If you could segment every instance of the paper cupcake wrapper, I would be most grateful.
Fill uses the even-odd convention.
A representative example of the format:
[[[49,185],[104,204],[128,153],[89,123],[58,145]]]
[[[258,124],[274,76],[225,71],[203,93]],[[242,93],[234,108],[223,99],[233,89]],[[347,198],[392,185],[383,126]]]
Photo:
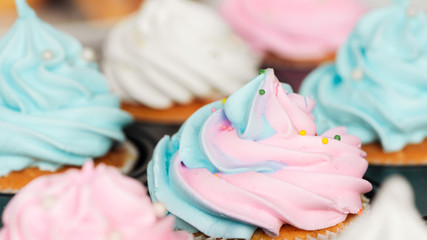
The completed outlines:
[[[338,230],[338,231],[334,233],[335,232],[326,231],[326,233],[325,235],[321,234],[318,234],[317,238],[314,238],[310,236],[307,236],[306,240],[334,240],[338,239],[339,235],[340,234],[342,230]],[[230,240],[232,239],[219,238],[215,238],[207,237],[203,235],[200,236],[196,237],[195,236],[194,240]],[[289,240],[302,240],[304,239],[296,238],[294,239],[286,239]]]

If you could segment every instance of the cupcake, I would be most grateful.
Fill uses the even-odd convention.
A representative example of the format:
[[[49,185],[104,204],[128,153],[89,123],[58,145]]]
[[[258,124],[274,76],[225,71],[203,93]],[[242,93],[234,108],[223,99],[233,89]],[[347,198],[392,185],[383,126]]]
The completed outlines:
[[[15,192],[35,177],[61,170],[68,166],[80,166],[89,159],[100,158],[96,162],[105,162],[125,170],[131,168],[137,157],[136,150],[131,144],[127,143],[122,128],[131,122],[131,117],[119,109],[119,100],[110,93],[105,79],[87,53],[76,40],[41,21],[27,4],[25,0],[16,0],[19,17],[11,30],[0,40],[0,126],[0,191]]]
[[[93,163],[89,161],[84,165],[82,170],[70,170],[63,174],[56,174],[39,178],[29,184],[18,193],[12,200],[5,209],[2,220],[4,225],[0,232],[0,240],[34,240],[67,239],[132,240],[142,239],[159,240],[188,240],[193,238],[188,233],[172,231],[174,219],[170,217],[161,218],[162,208],[158,205],[153,206],[143,186],[135,180],[121,175],[116,169],[102,165],[95,168]]]
[[[180,124],[199,108],[210,102],[227,96],[245,84],[250,77],[258,71],[258,59],[240,39],[234,35],[229,27],[214,10],[202,3],[188,0],[147,0],[138,14],[127,19],[114,28],[107,40],[104,49],[105,60],[104,68],[112,90],[123,100],[123,108],[131,113],[137,120],[144,122],[170,124]]]
[[[345,40],[357,21],[365,11],[365,6],[355,0],[325,0],[321,1],[305,0],[301,1],[287,0],[266,1],[262,0],[223,0],[220,8],[223,16],[239,35],[250,44],[252,48],[264,56],[264,67],[273,67],[282,81],[292,84],[293,89],[298,90],[301,81],[308,73],[321,63],[334,60],[336,51]]]
[[[342,240],[372,240],[385,239],[389,240],[414,239],[426,239],[427,233],[427,227],[420,214],[415,207],[414,202],[414,195],[411,187],[405,179],[397,176],[394,176],[386,181],[374,201],[370,210],[352,223],[339,239]]]
[[[372,164],[387,165],[427,165],[427,159],[427,112],[423,110],[427,104],[427,54],[425,50],[425,43],[427,35],[427,18],[425,12],[411,5],[408,1],[400,0],[393,5],[374,10],[361,19],[354,31],[340,50],[335,64],[328,64],[317,69],[304,80],[301,91],[303,95],[311,96],[317,101],[318,106],[314,111],[320,133],[333,126],[346,126],[350,134],[357,135],[365,146],[361,146],[368,154],[367,160]]]
[[[115,0],[71,0],[77,7],[81,12],[81,13],[89,19],[96,20],[107,19],[111,19],[123,17],[132,13],[136,11],[144,0],[119,0],[121,1]]]
[[[345,128],[331,129],[320,136],[316,136],[316,128],[311,112],[315,104],[313,100],[294,93],[288,85],[279,83],[272,70],[268,69],[232,95],[223,103],[218,101],[201,108],[185,122],[180,131],[171,138],[167,135],[158,144],[148,168],[148,181],[150,194],[154,202],[162,202],[171,214],[178,218],[177,227],[192,232],[198,232],[198,239],[210,237],[214,238],[235,239],[277,239],[319,239],[336,234],[357,214],[362,212],[361,194],[371,191],[371,184],[362,178],[368,164],[364,158],[365,154],[360,148],[359,138],[347,134]]]

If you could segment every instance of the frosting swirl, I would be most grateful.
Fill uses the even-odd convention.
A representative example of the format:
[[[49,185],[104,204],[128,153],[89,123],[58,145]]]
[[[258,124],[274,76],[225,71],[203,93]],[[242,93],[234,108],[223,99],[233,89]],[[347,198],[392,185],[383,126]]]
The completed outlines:
[[[155,210],[142,184],[131,178],[121,175],[117,169],[103,165],[94,168],[93,161],[85,163],[82,170],[70,170],[63,174],[57,174],[38,178],[29,184],[16,195],[7,206],[3,214],[4,227],[0,232],[0,240],[12,239],[17,240],[40,240],[61,239],[65,240],[78,239],[86,239],[137,240],[141,239],[160,240],[185,240],[192,239],[189,233],[172,232],[174,219],[172,217],[158,218]]]
[[[82,58],[82,47],[76,40],[56,30],[39,19],[23,0],[17,0],[19,15],[18,19],[10,31],[0,40],[0,175],[6,175],[11,171],[23,169],[30,166],[35,166],[47,170],[54,170],[63,164],[74,165],[81,165],[89,158],[101,156],[107,152],[115,141],[124,141],[124,135],[120,129],[131,121],[130,116],[118,109],[119,102],[113,95],[109,93],[105,78],[97,69],[95,63]]]
[[[228,98],[224,105],[220,101],[210,104],[202,108],[186,121],[178,133],[171,138],[165,137],[159,142],[148,168],[149,180],[149,188],[153,200],[163,202],[170,212],[182,220],[178,226],[190,231],[196,229],[211,237],[249,239],[258,226],[272,235],[277,235],[282,224],[290,224],[302,229],[311,230],[333,226],[346,219],[348,213],[357,213],[361,208],[360,194],[371,190],[371,185],[361,178],[366,171],[367,165],[364,152],[360,150],[360,141],[355,137],[347,134],[344,128],[332,129],[320,136],[316,136],[316,129],[311,111],[315,105],[314,101],[291,92],[286,85],[279,83],[272,70],[267,70]]]
[[[246,83],[249,78],[257,72],[259,60],[239,38],[234,34],[228,26],[213,9],[199,2],[183,0],[147,0],[137,15],[131,17],[120,24],[112,31],[104,47],[105,59],[104,68],[113,91],[124,100],[138,102],[153,108],[161,109],[171,107],[174,103],[185,104],[190,102],[197,98],[207,99],[221,95],[228,96]]]
[[[427,18],[423,11],[412,8],[407,1],[398,1],[399,3],[373,11],[362,18],[352,34],[340,50],[335,65],[325,65],[316,70],[304,80],[301,89],[302,94],[314,97],[318,102],[318,106],[314,111],[319,132],[334,126],[347,126],[349,133],[359,136],[363,143],[380,141],[384,150],[388,152],[399,151],[408,144],[421,142],[427,135],[427,112],[423,110],[427,103],[427,96],[426,92],[427,84],[427,52],[425,48]]]
[[[308,59],[322,58],[326,55],[333,53],[339,48],[365,10],[363,5],[354,0],[325,0],[321,1],[307,0],[301,0],[297,1],[291,0],[223,0],[221,8],[224,16],[236,31],[256,50],[263,53],[271,52],[283,57],[303,60]]]

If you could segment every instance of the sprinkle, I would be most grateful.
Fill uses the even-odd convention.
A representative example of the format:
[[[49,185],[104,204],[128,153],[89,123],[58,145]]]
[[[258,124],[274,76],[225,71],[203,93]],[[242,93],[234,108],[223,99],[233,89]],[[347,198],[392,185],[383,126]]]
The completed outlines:
[[[153,202],[154,213],[155,211],[156,216],[160,218],[161,217],[163,217],[167,215],[168,211],[163,203],[159,202],[155,202],[154,204]]]
[[[82,58],[86,61],[91,62],[95,62],[97,57],[96,54],[96,52],[91,48],[84,48],[82,51]]]
[[[306,131],[305,130],[301,130],[300,133],[301,136],[305,136],[306,135]]]
[[[334,138],[336,140],[341,141],[341,139],[340,135],[335,135]]]
[[[223,98],[222,101],[223,106],[227,100],[227,98]]]
[[[220,177],[216,174],[215,173],[215,177],[219,177],[218,178]]]
[[[328,144],[328,139],[327,138],[323,138],[322,141],[323,144]]]
[[[416,6],[409,6],[406,11],[407,16],[410,17],[414,17],[418,14],[419,10]]]
[[[259,92],[260,95],[264,95],[265,94],[265,90],[264,89],[260,89]]]
[[[211,112],[215,112],[216,110],[215,106],[214,108],[213,106],[211,109]]]
[[[230,132],[234,130],[235,129],[231,126],[229,127],[228,128],[229,133]]]
[[[260,69],[259,72],[259,74],[264,74],[265,73],[265,69]]]
[[[228,127],[224,125],[222,125],[221,128],[222,131],[225,131]]]
[[[52,60],[54,57],[54,53],[50,50],[45,50],[44,52],[43,50],[42,57],[44,60]]]
[[[358,210],[357,215],[361,216],[363,213],[363,209],[359,209],[359,212]]]
[[[355,80],[361,80],[364,76],[364,74],[362,70],[360,69],[354,69],[352,73],[352,78]]]

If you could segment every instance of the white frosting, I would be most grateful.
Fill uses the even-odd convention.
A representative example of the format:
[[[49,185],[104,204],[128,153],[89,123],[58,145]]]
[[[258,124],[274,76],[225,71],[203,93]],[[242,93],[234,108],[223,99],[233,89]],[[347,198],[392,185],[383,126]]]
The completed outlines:
[[[373,203],[371,210],[355,220],[343,233],[339,240],[373,240],[384,239],[391,240],[414,239],[427,239],[427,227],[423,221],[421,216],[415,206],[414,198],[414,194],[408,182],[401,177],[395,176],[387,180],[383,185]]]
[[[234,35],[229,27],[213,9],[201,3],[187,0],[147,0],[138,14],[127,19],[116,27],[111,33],[104,47],[105,60],[104,65],[105,71],[113,92],[126,101],[139,102],[153,108],[169,108],[174,102],[184,104],[191,102],[195,97],[206,98],[225,96],[229,95],[242,86],[256,74],[259,60],[242,41]]]

